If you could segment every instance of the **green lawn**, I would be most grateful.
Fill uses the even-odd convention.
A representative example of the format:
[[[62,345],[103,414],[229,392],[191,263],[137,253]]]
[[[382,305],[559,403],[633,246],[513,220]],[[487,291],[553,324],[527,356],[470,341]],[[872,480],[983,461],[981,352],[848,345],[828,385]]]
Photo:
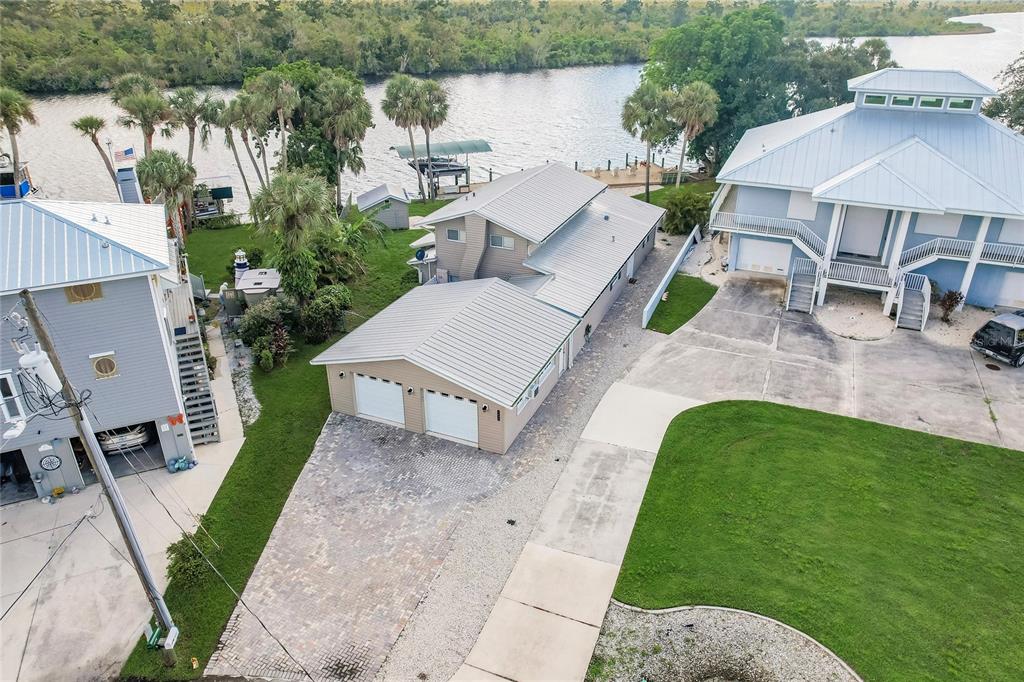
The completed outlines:
[[[300,345],[285,367],[268,374],[254,369],[253,383],[262,407],[260,418],[246,430],[246,440],[210,506],[203,523],[222,548],[211,558],[234,588],[241,592],[260,556],[293,485],[308,458],[330,408],[324,368],[309,365],[309,360],[335,339],[318,346]],[[159,654],[137,645],[120,674],[126,678],[159,679],[192,679],[200,677],[234,608],[236,600],[220,580],[209,572],[205,579],[189,585],[172,584],[164,594],[182,635],[176,648],[178,663],[174,669],[163,668]],[[380,310],[412,286],[402,281],[411,252],[407,245],[425,233],[421,230],[387,232],[387,247],[378,244],[367,257],[369,272],[350,284],[353,294],[353,311],[359,314],[350,318],[351,327]],[[223,269],[234,247],[253,243],[244,227],[228,230],[198,231],[189,236],[190,262]],[[193,670],[190,658],[198,658],[198,667]]]
[[[668,299],[659,302],[649,323],[648,328],[668,335],[682,326],[701,310],[715,294],[717,287],[697,277],[678,274],[669,283],[667,290]]]
[[[426,216],[448,203],[452,199],[435,199],[425,203],[418,200],[414,200],[410,203],[409,216]]]
[[[227,268],[233,261],[233,252],[239,248],[250,251],[255,247],[262,249],[269,256],[271,240],[254,235],[249,224],[244,224],[227,228],[213,230],[205,229],[196,229],[188,235],[185,247],[189,263],[189,269],[192,274],[203,276],[207,288],[216,291],[222,281],[227,281],[228,275]]]
[[[798,628],[831,648],[867,680],[1018,680],[1024,659],[1024,453],[940,437],[859,420],[762,402],[727,402],[703,406],[677,415],[664,437],[615,588],[615,599],[651,609],[689,604],[721,605],[763,613]]]
[[[675,192],[694,192],[712,194],[717,188],[717,183],[714,179],[695,182],[685,182],[678,188],[671,186],[661,187],[655,190],[652,186],[650,203],[663,208],[666,206],[668,198]],[[642,200],[644,199],[644,192],[642,191],[632,196]]]

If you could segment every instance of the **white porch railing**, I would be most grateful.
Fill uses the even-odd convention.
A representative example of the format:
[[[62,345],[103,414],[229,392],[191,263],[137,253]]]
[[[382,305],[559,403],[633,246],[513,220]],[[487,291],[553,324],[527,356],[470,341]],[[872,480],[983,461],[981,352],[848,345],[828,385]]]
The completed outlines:
[[[1024,246],[986,242],[983,247],[980,256],[981,261],[1019,266],[1024,265]]]
[[[893,287],[894,283],[893,278],[885,268],[833,261],[829,264],[828,279],[834,281],[885,288]]]
[[[677,274],[687,256],[692,252],[700,238],[700,225],[694,227],[648,302],[645,306],[642,313],[642,328],[646,328],[656,308],[673,277]]]
[[[799,242],[819,259],[825,258],[826,244],[806,223],[794,219],[720,212],[711,219],[710,227],[719,230],[752,234],[786,237]]]
[[[974,242],[969,240],[946,238],[935,238],[902,252],[900,259],[900,267],[934,256],[952,258],[962,258],[966,259],[970,257]]]
[[[920,328],[919,331],[924,331],[929,316],[931,300],[931,284],[929,278],[919,273],[906,273],[901,277],[899,297],[900,303],[897,313],[897,319],[899,321],[904,302],[905,291],[919,291],[922,295],[922,304]]]

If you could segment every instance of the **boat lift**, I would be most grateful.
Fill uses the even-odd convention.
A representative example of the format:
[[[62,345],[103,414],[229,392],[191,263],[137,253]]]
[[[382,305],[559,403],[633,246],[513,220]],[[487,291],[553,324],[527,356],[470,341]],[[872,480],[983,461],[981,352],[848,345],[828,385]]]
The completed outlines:
[[[421,172],[433,188],[432,196],[470,192],[470,175],[469,154],[493,151],[489,143],[481,139],[431,143],[431,158],[421,157],[413,158],[412,148],[408,145],[400,145],[393,147],[400,158],[407,159],[410,167]],[[439,180],[444,176],[454,177],[454,185],[442,187]],[[416,147],[417,153],[425,152],[427,145],[418,143]],[[464,161],[459,160],[459,154],[464,155]]]

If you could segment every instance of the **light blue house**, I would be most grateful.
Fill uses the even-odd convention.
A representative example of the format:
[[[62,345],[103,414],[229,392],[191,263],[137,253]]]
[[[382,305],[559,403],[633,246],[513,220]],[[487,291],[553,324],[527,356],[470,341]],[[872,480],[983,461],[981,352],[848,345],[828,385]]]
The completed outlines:
[[[960,290],[971,305],[1024,307],[1024,137],[979,113],[983,100],[995,91],[957,71],[885,69],[853,79],[847,84],[856,97],[853,103],[748,130],[721,170],[710,223],[713,229],[731,233],[729,268],[788,277],[787,307],[807,312],[823,302],[830,287],[850,287],[879,292],[885,314],[896,309],[897,325],[923,329],[932,291]]]
[[[84,487],[97,480],[71,420],[22,367],[22,351],[35,349],[35,340],[18,293],[29,289],[48,327],[61,362],[76,391],[86,399],[86,408],[115,476],[161,467],[176,468],[193,458],[194,445],[219,440],[218,426],[187,268],[174,240],[168,237],[164,207],[152,205],[59,201],[14,200],[0,203],[0,337],[0,419],[3,436],[0,445],[0,505]]]

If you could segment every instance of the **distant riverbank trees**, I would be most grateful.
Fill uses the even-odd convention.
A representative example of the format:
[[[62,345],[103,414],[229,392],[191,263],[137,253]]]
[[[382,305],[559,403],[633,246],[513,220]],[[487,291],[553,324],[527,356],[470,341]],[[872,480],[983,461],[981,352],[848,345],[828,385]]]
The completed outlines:
[[[367,0],[145,0],[6,0],[2,3],[3,39],[0,43],[0,67],[5,85],[29,92],[75,92],[107,88],[120,73],[137,72],[162,80],[169,86],[241,83],[252,69],[269,69],[280,63],[307,60],[330,69],[340,68],[360,76],[385,76],[395,73],[425,74],[636,62],[645,61],[652,42],[668,30],[706,16],[717,18],[751,7],[749,0],[584,0],[501,0],[374,2]],[[946,17],[977,12],[1020,11],[1021,1],[978,4],[963,2],[906,2],[852,3],[848,0],[767,0],[778,11],[788,36],[912,35],[979,30],[978,26],[946,22]]]

